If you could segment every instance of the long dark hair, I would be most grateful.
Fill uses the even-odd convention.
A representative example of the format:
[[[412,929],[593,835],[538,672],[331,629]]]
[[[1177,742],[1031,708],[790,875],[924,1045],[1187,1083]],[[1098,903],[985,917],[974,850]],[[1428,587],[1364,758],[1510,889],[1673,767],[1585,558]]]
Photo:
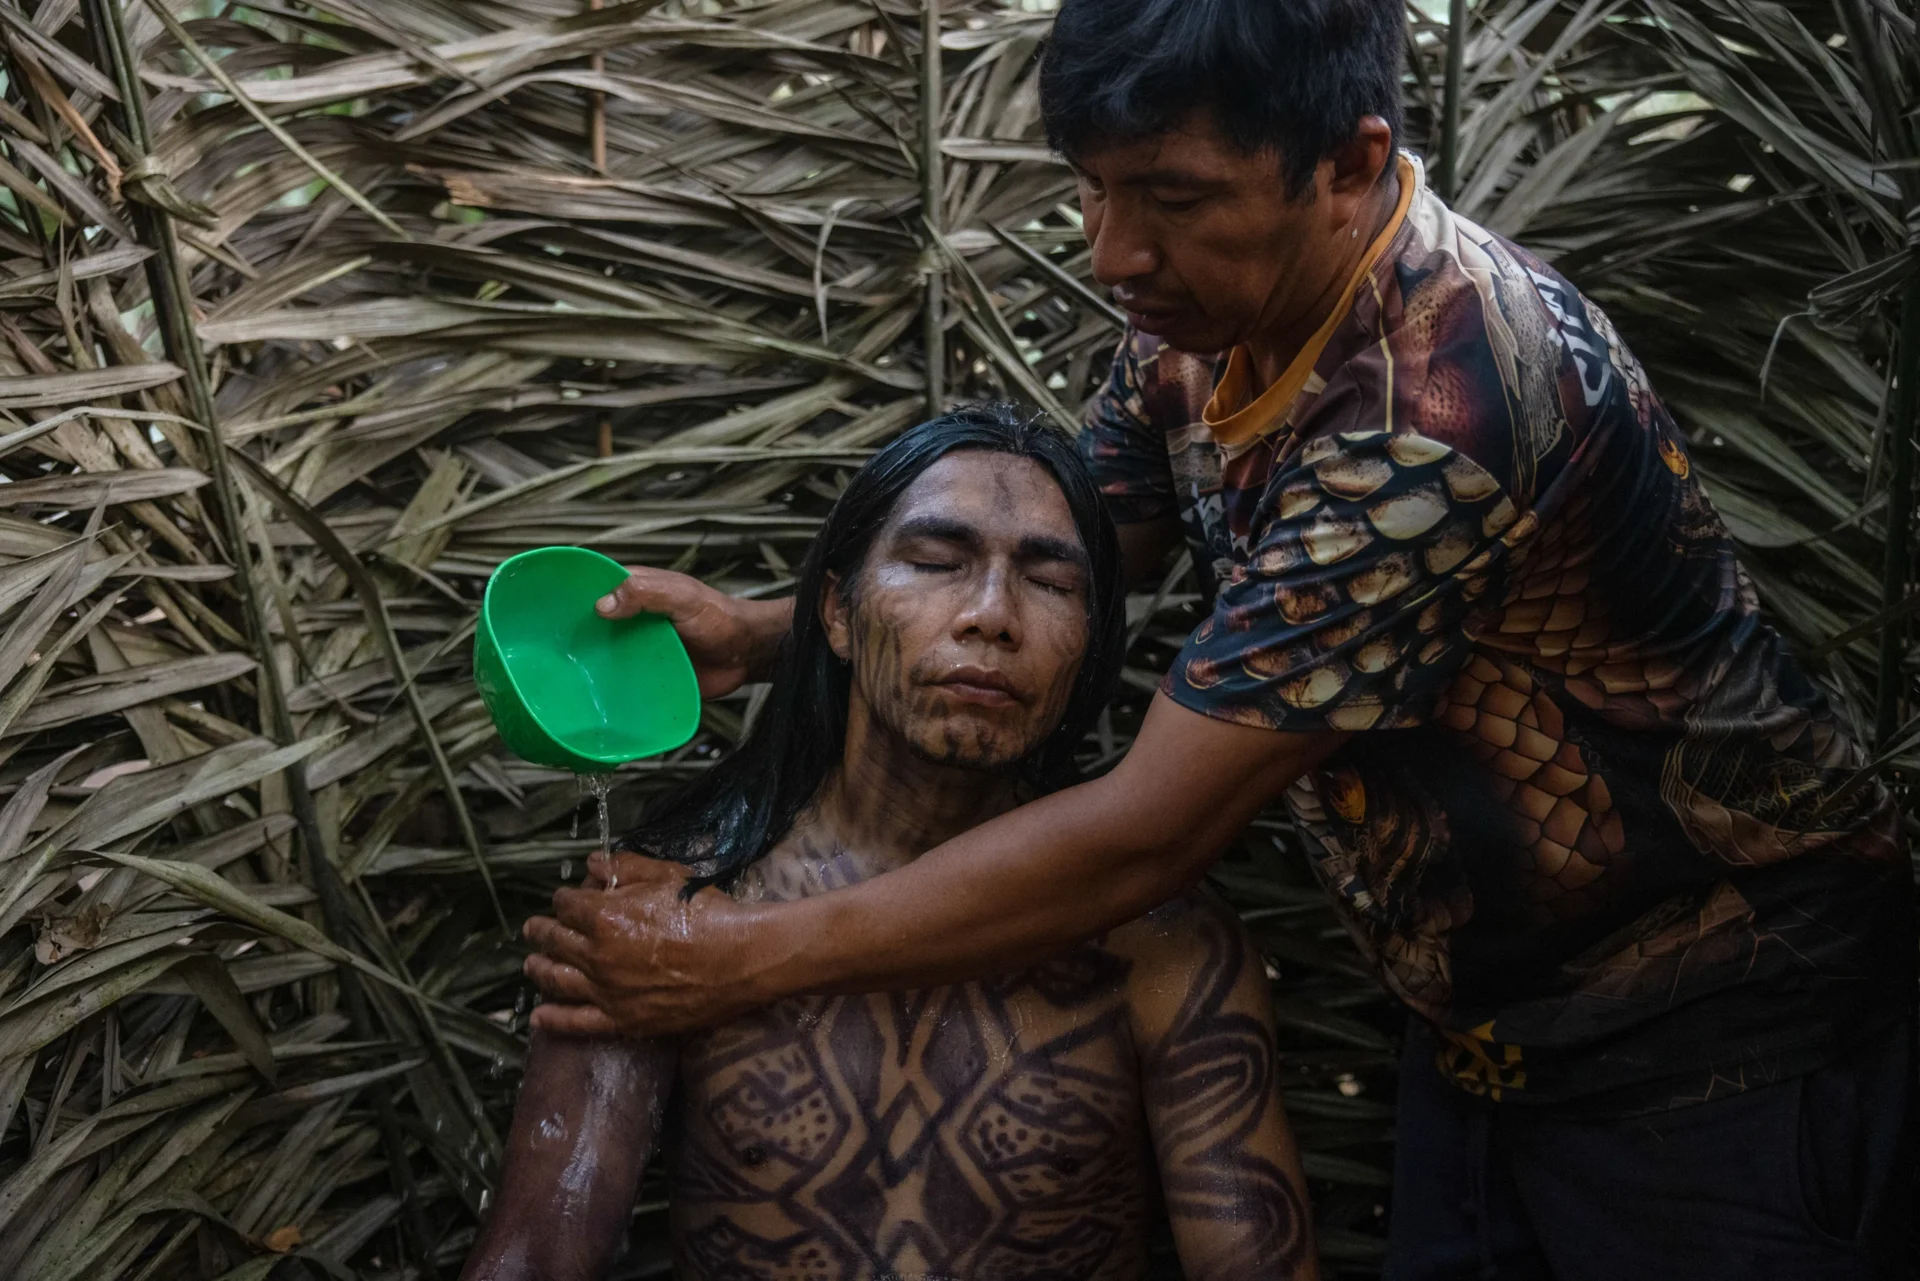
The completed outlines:
[[[969,407],[914,427],[883,448],[856,473],[825,519],[799,570],[792,628],[780,647],[769,694],[750,730],[732,752],[662,803],[617,845],[697,866],[697,884],[728,883],[783,836],[841,762],[850,703],[851,669],[832,652],[819,612],[830,574],[851,589],[875,540],[907,487],[941,458],[959,451],[995,452],[1032,459],[1051,473],[1065,497],[1087,556],[1088,642],[1061,723],[1022,766],[1022,782],[1037,794],[1064,785],[1075,777],[1074,752],[1104,707],[1117,680],[1124,649],[1124,595],[1117,537],[1096,487],[1068,437],[1003,407]]]

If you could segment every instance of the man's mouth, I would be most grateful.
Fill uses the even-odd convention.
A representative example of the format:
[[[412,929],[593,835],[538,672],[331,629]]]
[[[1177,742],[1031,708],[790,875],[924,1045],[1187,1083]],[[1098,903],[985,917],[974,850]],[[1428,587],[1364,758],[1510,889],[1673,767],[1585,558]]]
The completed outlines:
[[[1179,309],[1145,300],[1116,295],[1116,299],[1127,315],[1129,321],[1134,327],[1151,333],[1157,331],[1157,326],[1165,325],[1178,317]]]
[[[1022,701],[1013,683],[1000,672],[978,667],[961,667],[952,670],[932,683],[958,701],[991,707],[1006,707]]]

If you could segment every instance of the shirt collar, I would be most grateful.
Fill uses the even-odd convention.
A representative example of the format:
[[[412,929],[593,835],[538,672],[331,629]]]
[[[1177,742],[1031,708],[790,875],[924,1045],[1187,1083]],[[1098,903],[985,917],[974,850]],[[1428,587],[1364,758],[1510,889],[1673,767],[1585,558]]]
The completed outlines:
[[[1202,417],[1216,442],[1230,446],[1245,444],[1283,424],[1288,409],[1304,389],[1334,332],[1351,312],[1355,296],[1399,232],[1423,180],[1419,167],[1404,154],[1396,156],[1400,190],[1395,208],[1383,229],[1372,241],[1328,317],[1275,383],[1256,395],[1252,385],[1253,369],[1248,351],[1243,345],[1232,350],[1226,368]]]

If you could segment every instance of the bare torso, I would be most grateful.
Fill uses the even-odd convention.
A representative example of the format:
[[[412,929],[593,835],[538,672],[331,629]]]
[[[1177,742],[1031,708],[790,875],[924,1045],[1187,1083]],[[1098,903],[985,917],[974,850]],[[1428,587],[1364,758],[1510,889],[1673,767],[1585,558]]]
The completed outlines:
[[[691,1039],[683,1047],[668,1144],[677,1276],[685,1278],[826,1281],[858,1278],[1115,1281],[1144,1275],[1146,1231],[1158,1207],[1159,1182],[1146,1114],[1136,996],[1140,982],[1232,986],[1238,924],[1209,896],[1184,900],[1023,974],[921,992],[791,1000]],[[779,899],[824,890],[871,873],[844,854],[822,856],[798,841],[771,854],[749,872],[741,894]],[[1163,966],[1161,955],[1211,958],[1208,965]],[[1248,1081],[1270,1081],[1270,1063]],[[1228,1107],[1258,1108],[1252,1096]]]
[[[682,1052],[681,1132],[671,1150],[675,1248],[681,1276],[704,1278],[820,1278],[1130,1278],[1140,1276],[1154,1181],[1121,978],[1127,963],[1091,946],[1032,975],[908,994],[811,999],[784,1003],[698,1038]]]
[[[1189,1281],[1294,1281],[1316,1275],[1299,1163],[1280,1102],[1274,1017],[1263,965],[1240,922],[1218,897],[1203,889],[1022,973],[920,992],[789,1001],[680,1042],[574,1038],[536,1031],[511,1135],[500,1201],[465,1269],[469,1281],[594,1281],[612,1264],[646,1162],[664,1120],[677,1276],[686,1281],[1101,1281],[1144,1275],[1147,1230],[1163,1210]],[[802,833],[748,869],[742,895],[787,898],[835,888],[899,864],[809,848]]]

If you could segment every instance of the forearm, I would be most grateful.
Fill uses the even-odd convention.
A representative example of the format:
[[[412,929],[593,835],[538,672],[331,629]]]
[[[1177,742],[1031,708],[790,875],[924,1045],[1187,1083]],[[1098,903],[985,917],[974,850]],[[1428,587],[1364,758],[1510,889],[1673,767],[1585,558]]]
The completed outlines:
[[[526,1076],[515,1109],[499,1197],[461,1276],[467,1281],[599,1281],[616,1257],[671,1082],[676,1053],[669,1043],[556,1037],[536,1030],[530,1046]]]
[[[847,890],[796,902],[786,928],[799,946],[780,978],[793,992],[846,993],[913,988],[960,982],[1027,966],[1072,943],[1124,923],[1176,894],[1203,875],[1232,833],[1184,841],[1158,840],[1153,829],[1113,830],[1101,821],[1100,798],[1112,789],[1105,779],[1050,796],[965,834],[897,871]],[[1030,858],[1027,836],[1049,830],[1060,835],[1047,841],[1047,859]]]
[[[906,989],[966,980],[1022,967],[1137,916],[1195,881],[1260,808],[1345,739],[1335,732],[1283,733],[1214,720],[1157,695],[1133,748],[1112,774],[1003,814],[893,871],[850,888],[786,903],[741,903],[712,888],[686,898],[686,868],[624,853],[617,889],[561,889],[555,893],[555,917],[530,920],[528,973],[555,1002],[536,1011],[536,1022],[550,1029],[642,1035],[698,1029],[793,995]]]
[[[900,869],[852,888],[768,909],[759,943],[765,945],[762,975],[767,999],[803,992],[850,992],[908,988],[965,980],[1030,964],[1067,945],[1132,919],[1196,882],[1260,808],[1341,741],[1337,736],[1308,738],[1214,724],[1204,731],[1215,750],[1183,756],[1180,734],[1162,732],[1168,720],[1202,719],[1159,698],[1136,747],[1112,774],[1031,803],[971,830]],[[1221,736],[1246,751],[1215,770]]]
[[[1116,529],[1122,552],[1123,570],[1127,584],[1135,591],[1155,586],[1170,551],[1179,539],[1181,529],[1177,519],[1165,518],[1159,520],[1119,524]]]
[[[794,607],[793,599],[789,597],[770,601],[740,599],[737,605],[750,631],[749,650],[745,663],[748,683],[765,682],[771,678],[781,642],[790,631]]]

